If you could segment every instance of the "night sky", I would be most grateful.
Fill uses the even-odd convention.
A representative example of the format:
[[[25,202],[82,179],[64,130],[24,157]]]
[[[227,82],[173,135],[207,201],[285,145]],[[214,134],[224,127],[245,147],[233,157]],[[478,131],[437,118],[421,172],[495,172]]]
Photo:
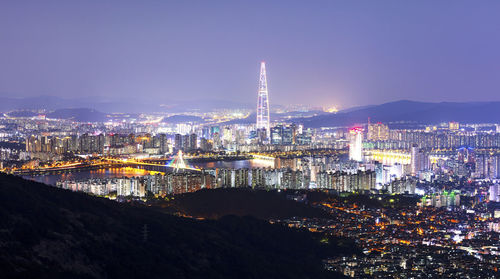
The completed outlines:
[[[267,61],[270,101],[279,104],[337,105],[343,108],[406,99],[425,101],[500,101],[500,1],[215,1],[38,1],[6,0],[0,2],[0,95],[17,97],[47,95],[72,97],[97,96],[104,100],[149,98],[161,100],[225,99],[255,104],[257,94],[259,61]]]

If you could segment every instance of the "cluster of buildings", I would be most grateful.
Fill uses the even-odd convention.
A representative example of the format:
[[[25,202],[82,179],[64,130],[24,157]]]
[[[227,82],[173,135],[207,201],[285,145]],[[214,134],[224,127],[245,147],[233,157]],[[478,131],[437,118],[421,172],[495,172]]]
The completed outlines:
[[[334,190],[338,192],[351,192],[366,193],[375,188],[376,184],[376,175],[374,171],[360,171],[360,170],[355,173],[341,172],[340,171],[334,172],[321,172],[317,174],[317,187],[324,189],[330,189]]]
[[[272,221],[286,224],[291,227],[304,228],[330,235],[352,239],[361,250],[361,254],[326,259],[324,263],[326,268],[340,272],[347,276],[355,278],[497,278],[500,267],[500,251],[498,245],[500,240],[498,230],[500,209],[496,217],[484,207],[456,206],[444,207],[443,203],[456,203],[457,194],[453,200],[453,193],[442,193],[434,195],[435,206],[420,207],[410,203],[404,205],[392,195],[384,196],[385,200],[397,206],[368,206],[357,200],[351,201],[333,197],[314,205],[331,213],[330,219],[305,218],[294,218]]]
[[[447,191],[443,191],[442,193],[434,193],[429,196],[423,196],[421,202],[421,206],[444,207],[459,207],[460,205],[460,193],[457,191],[452,191],[448,193]]]
[[[276,169],[266,168],[255,168],[251,169],[215,169],[215,175],[218,187],[251,187],[253,188],[257,187],[271,189],[308,189],[309,187],[310,177],[306,176],[302,171],[297,170],[293,170],[289,168]]]
[[[127,197],[144,198],[149,193],[161,196],[179,194],[196,191],[205,188],[215,188],[215,180],[213,175],[205,172],[199,173],[171,173],[152,175],[148,175],[137,177],[107,178],[92,179],[77,181],[70,180],[57,182],[56,187],[102,196],[107,196],[115,194],[119,197]]]
[[[205,188],[225,188],[246,187],[278,189],[307,189],[308,185],[306,179],[301,171],[293,171],[289,169],[269,169],[260,168],[256,169],[219,169],[205,170],[198,172],[176,172],[134,177],[110,178],[89,179],[76,181],[70,180],[56,182],[56,187],[102,196],[107,196],[115,194],[119,197],[130,197],[143,198],[149,193],[156,196],[173,195],[192,192]]]
[[[416,181],[434,182],[452,180],[456,177],[475,180],[494,179],[500,177],[500,126],[493,124],[463,124],[452,122],[434,126],[396,124],[391,127],[386,123],[366,123],[354,128],[340,127],[306,128],[299,123],[294,123],[284,118],[272,121],[270,115],[269,95],[265,63],[261,62],[255,123],[239,124],[223,122],[226,114],[243,116],[250,112],[232,111],[199,113],[194,117],[181,117],[169,124],[162,115],[140,115],[128,118],[124,115],[110,118],[102,123],[80,123],[68,120],[55,121],[41,116],[31,117],[11,117],[0,120],[0,137],[23,138],[25,146],[24,154],[18,159],[61,160],[67,155],[75,155],[148,157],[169,156],[180,150],[191,153],[206,152],[215,152],[246,154],[317,150],[322,149],[348,151],[348,157],[334,156],[330,158],[275,156],[272,169],[221,169],[221,173],[214,173],[214,185],[236,187],[262,185],[275,188],[286,187],[301,189],[318,187],[343,192],[404,193],[413,194],[417,192]]]
[[[57,136],[33,135],[26,138],[26,151],[31,153],[33,158],[38,154],[51,154],[60,155],[68,153],[83,154],[122,155],[127,154],[141,153],[156,154],[165,154],[171,150],[169,142],[165,134],[158,134],[153,136],[149,134],[106,134],[102,133],[95,135],[85,133],[81,135],[74,135],[62,137]]]

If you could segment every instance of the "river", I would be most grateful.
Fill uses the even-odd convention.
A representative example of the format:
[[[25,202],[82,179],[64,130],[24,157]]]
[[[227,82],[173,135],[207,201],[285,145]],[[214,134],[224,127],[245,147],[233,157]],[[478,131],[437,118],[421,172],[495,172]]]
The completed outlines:
[[[26,176],[23,178],[31,179],[35,181],[51,185],[55,185],[57,181],[76,180],[83,180],[97,178],[113,178],[126,177],[143,176],[151,173],[150,171],[142,169],[127,167],[122,167],[118,168],[111,168],[95,170],[87,170],[76,172],[71,172],[59,174],[51,174],[36,176]],[[225,168],[232,168],[236,169],[243,168],[255,168],[270,167],[269,162],[265,162],[254,160],[237,160],[235,161],[219,161],[196,163],[190,164],[194,167],[202,169]]]

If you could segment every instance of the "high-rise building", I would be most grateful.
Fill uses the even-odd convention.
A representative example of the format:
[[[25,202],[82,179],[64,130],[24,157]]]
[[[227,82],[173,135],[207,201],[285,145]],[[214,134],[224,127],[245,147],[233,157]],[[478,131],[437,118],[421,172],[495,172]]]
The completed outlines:
[[[390,139],[389,138],[389,130],[388,126],[381,123],[378,123],[374,124],[368,124],[367,139],[371,141],[377,141],[382,140],[382,141]]]
[[[428,169],[429,165],[428,160],[428,154],[422,151],[417,144],[412,144],[411,149],[410,148],[411,152],[410,171],[411,175],[416,176],[419,172],[419,171]]]
[[[449,122],[449,129],[452,130],[459,130],[460,125],[459,124],[458,122]]]
[[[175,134],[174,141],[174,145],[176,149],[177,150],[183,149],[181,148],[183,147],[182,144],[183,144],[182,139],[182,135],[180,134]]]
[[[489,189],[489,200],[492,202],[500,202],[500,185],[496,184],[495,185],[491,185]]]
[[[159,150],[161,154],[167,153],[168,151],[168,145],[167,138],[165,134],[159,134],[158,138],[159,142]]]
[[[279,125],[272,128],[271,127],[271,132],[270,136],[271,144],[276,144],[274,145],[281,144],[282,144],[282,130],[283,126],[281,125]]]
[[[190,150],[194,150],[198,148],[197,143],[197,135],[193,133],[194,134],[189,135],[189,148]]]
[[[362,161],[362,157],[363,131],[360,127],[356,127],[349,130],[350,137],[349,148],[349,159],[352,160],[360,162]]]
[[[266,138],[270,138],[270,120],[269,101],[266,72],[265,62],[261,62],[259,84],[258,95],[257,108],[257,112],[256,129],[262,129],[266,131]]]
[[[278,125],[272,128],[271,127],[270,139],[270,143],[273,144],[279,145],[280,144],[289,145],[294,143],[294,134],[293,136],[294,131],[294,127],[292,126]]]

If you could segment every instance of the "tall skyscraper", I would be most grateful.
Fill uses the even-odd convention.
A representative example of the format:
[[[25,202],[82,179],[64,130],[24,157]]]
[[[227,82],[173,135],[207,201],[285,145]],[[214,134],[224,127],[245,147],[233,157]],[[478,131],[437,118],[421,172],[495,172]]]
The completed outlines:
[[[350,137],[349,148],[349,159],[352,160],[360,162],[362,161],[362,147],[363,131],[360,127],[356,127],[349,130]]]
[[[417,174],[420,170],[421,166],[420,162],[421,162],[420,158],[421,156],[420,155],[419,148],[417,144],[412,144],[411,149],[411,175],[416,176]]]
[[[266,131],[266,138],[270,138],[270,120],[269,101],[266,72],[265,61],[261,62],[258,95],[257,110],[257,114],[256,129],[262,129]]]

